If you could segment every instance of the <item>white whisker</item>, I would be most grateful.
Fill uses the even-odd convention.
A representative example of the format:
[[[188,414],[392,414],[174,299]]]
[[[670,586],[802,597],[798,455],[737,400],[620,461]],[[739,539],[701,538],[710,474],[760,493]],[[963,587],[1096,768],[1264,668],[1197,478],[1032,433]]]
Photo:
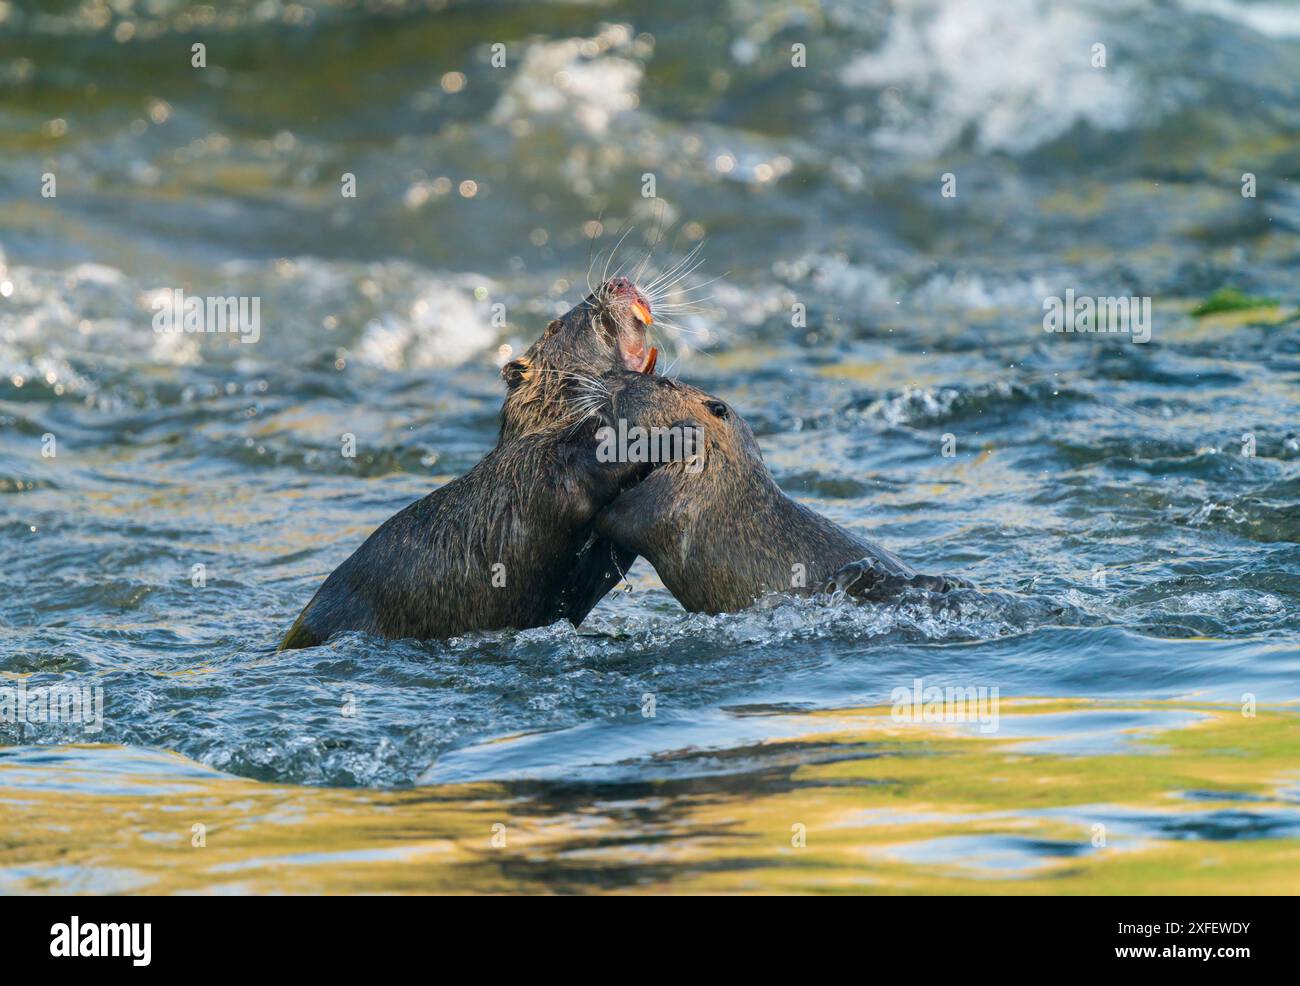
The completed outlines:
[[[659,289],[667,282],[676,280],[684,269],[693,264],[692,269],[705,259],[700,255],[703,245],[702,241],[683,257],[653,278],[643,289],[648,296],[655,293],[661,293]]]
[[[609,271],[609,266],[621,245],[634,228],[629,220],[624,230],[612,248],[605,264],[602,275],[602,288],[609,283],[610,278]],[[622,268],[622,264],[617,268],[614,275],[617,275],[617,270]]]

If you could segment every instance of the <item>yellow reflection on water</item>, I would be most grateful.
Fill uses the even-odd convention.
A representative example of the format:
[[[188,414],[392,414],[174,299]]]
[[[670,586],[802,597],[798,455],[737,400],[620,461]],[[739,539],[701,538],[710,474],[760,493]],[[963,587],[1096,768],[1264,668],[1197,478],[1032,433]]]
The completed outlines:
[[[262,783],[214,772],[173,754],[106,746],[0,750],[0,889],[6,892],[313,893],[787,892],[1140,894],[1293,893],[1300,887],[1299,715],[1289,707],[1246,716],[1236,708],[1175,703],[1122,704],[1075,700],[1002,702],[1002,729],[988,736],[962,724],[898,722],[883,708],[813,713],[818,725],[741,750],[708,752],[711,770],[621,786],[542,783],[459,784],[393,791],[315,788]],[[702,751],[684,750],[659,759],[690,766]]]

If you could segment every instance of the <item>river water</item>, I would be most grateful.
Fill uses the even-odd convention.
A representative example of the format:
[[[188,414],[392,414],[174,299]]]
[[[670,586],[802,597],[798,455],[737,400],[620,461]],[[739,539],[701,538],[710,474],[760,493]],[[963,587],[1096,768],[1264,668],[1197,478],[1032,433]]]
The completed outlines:
[[[0,722],[0,805],[11,842],[0,850],[0,889],[464,890],[1038,890],[1295,890],[1300,642],[1300,6],[1242,0],[545,4],[57,2],[4,0],[0,24],[0,686],[77,685],[103,697],[103,722]],[[584,623],[421,644],[346,635],[318,648],[276,655],[273,647],[320,581],[390,514],[471,467],[496,441],[500,362],[585,293],[588,273],[645,263],[651,277],[697,251],[655,334],[672,374],[724,397],[748,419],[785,491],[927,570],[958,572],[980,585],[943,610],[915,598],[869,608],[794,600],[719,617],[685,614],[642,559]],[[155,332],[155,302],[173,292],[259,299],[259,336]],[[1045,332],[1045,301],[1084,298],[1150,299],[1149,335]],[[1001,700],[1000,722],[902,722],[890,713],[897,688],[979,688]],[[193,828],[211,814],[243,841],[192,854]],[[527,847],[491,842],[498,823]]]

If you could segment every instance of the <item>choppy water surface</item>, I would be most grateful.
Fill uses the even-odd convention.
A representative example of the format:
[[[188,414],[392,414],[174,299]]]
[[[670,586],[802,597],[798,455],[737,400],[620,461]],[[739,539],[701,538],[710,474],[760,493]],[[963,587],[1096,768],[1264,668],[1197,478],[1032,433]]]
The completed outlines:
[[[500,781],[491,797],[571,832],[587,806],[628,839],[664,844],[711,790],[738,824],[788,845],[800,803],[773,806],[802,777],[871,755],[873,728],[849,715],[828,740],[816,716],[882,704],[914,679],[1068,702],[1017,733],[1014,716],[955,760],[927,760],[934,785],[1015,757],[1104,775],[1126,756],[1171,757],[1167,783],[1099,794],[1062,789],[1048,805],[1029,766],[962,828],[974,793],[909,787],[886,808],[864,794],[820,815],[861,833],[888,811],[889,848],[853,843],[826,861],[825,889],[853,887],[855,867],[895,866],[977,888],[1076,860],[1099,817],[1143,847],[1217,838],[1245,846],[1217,887],[1238,888],[1297,835],[1292,718],[1300,639],[1300,9],[1241,0],[656,4],[386,4],[382,15],[348,3],[107,6],[33,1],[0,4],[0,669],[5,684],[95,683],[105,694],[104,729],[0,723],[0,784],[16,848],[4,852],[2,889],[135,889],[157,879],[146,856],[110,846],[61,873],[47,832],[198,784],[211,802],[249,797],[351,820],[373,810],[470,841],[503,810],[428,819],[402,788]],[[658,337],[683,378],[726,397],[748,418],[786,491],[927,569],[959,571],[982,586],[942,612],[915,598],[872,610],[795,601],[717,618],[684,614],[643,560],[583,624],[420,644],[347,635],[321,648],[276,655],[272,648],[322,578],[389,514],[469,468],[495,441],[500,346],[519,349],[584,293],[590,258],[631,222],[618,258],[635,264],[663,228],[652,272],[704,244],[689,309]],[[716,845],[648,875],[614,841],[606,859],[584,844],[567,865],[467,879],[466,889],[589,889],[658,882],[697,889],[808,889],[782,881],[691,883],[690,873],[738,873],[747,864]],[[193,294],[260,297],[261,339],[155,334],[151,300],[174,287]],[[1065,293],[1152,298],[1152,340],[1045,334],[1042,301]],[[454,875],[411,886],[387,871],[369,884],[253,881],[242,889],[456,889]],[[260,861],[316,851],[305,833],[248,849]],[[1196,851],[1181,848],[1145,876],[1171,891]],[[1194,757],[1198,730],[1236,751],[1224,764]],[[189,66],[194,41],[207,44],[207,69]],[[209,875],[177,889],[242,885]],[[1273,712],[1243,719],[1243,695]],[[339,195],[343,172],[357,176],[356,198]],[[794,43],[807,45],[807,68],[790,67]],[[140,839],[163,824],[140,809]]]

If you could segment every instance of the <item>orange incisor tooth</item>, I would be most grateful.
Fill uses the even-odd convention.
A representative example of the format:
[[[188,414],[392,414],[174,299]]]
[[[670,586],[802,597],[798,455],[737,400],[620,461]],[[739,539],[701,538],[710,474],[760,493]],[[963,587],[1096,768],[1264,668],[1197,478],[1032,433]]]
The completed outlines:
[[[643,324],[648,325],[653,324],[653,318],[650,311],[647,306],[638,301],[631,302],[631,309],[633,313]]]
[[[658,351],[656,347],[652,347],[647,355],[645,363],[643,365],[641,372],[647,374],[653,372],[657,363],[657,359]]]

